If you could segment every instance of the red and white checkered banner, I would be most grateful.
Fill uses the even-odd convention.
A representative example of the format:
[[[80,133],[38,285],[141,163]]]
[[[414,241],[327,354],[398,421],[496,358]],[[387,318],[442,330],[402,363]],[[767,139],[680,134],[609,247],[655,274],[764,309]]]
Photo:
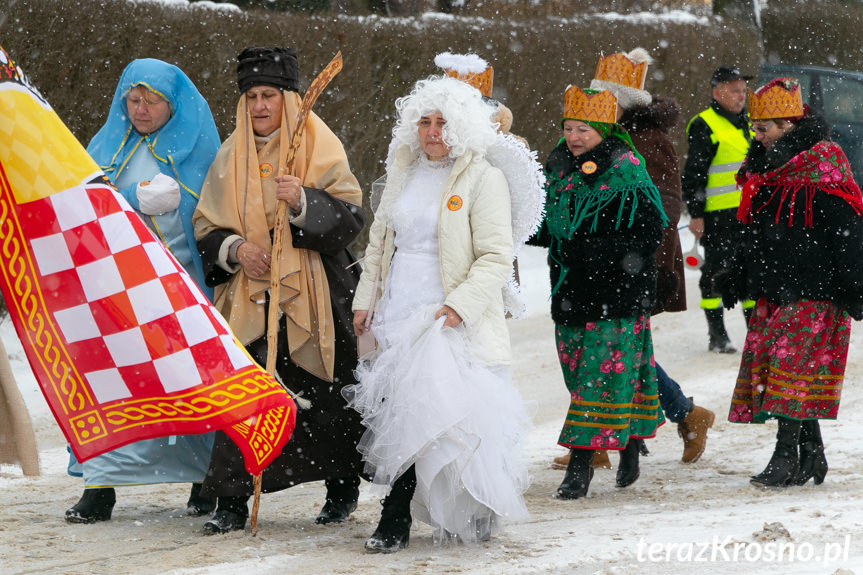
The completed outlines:
[[[295,404],[281,385],[254,362],[182,267],[157,239],[113,186],[8,54],[0,46],[0,288],[41,390],[79,462],[137,440],[173,435],[203,433],[222,428],[242,449],[247,470],[255,475],[267,466],[289,440],[295,423]]]

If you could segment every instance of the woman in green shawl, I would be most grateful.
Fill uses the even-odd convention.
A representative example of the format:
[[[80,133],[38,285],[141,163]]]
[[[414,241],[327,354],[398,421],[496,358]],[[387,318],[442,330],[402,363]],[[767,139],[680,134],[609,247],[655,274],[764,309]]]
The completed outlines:
[[[593,472],[591,461],[595,450],[619,450],[620,460],[616,480],[617,487],[630,486],[639,476],[639,455],[644,438],[653,437],[664,419],[659,405],[649,317],[655,300],[656,268],[654,253],[661,242],[661,229],[668,222],[661,206],[659,193],[646,172],[643,158],[636,152],[626,132],[616,122],[616,99],[610,91],[587,91],[571,86],[566,92],[562,125],[563,137],[546,160],[547,191],[545,220],[531,243],[548,247],[552,294],[551,314],[555,323],[558,355],[571,402],[558,444],[571,449],[571,456],[564,480],[556,492],[560,499],[576,499],[586,495]]]

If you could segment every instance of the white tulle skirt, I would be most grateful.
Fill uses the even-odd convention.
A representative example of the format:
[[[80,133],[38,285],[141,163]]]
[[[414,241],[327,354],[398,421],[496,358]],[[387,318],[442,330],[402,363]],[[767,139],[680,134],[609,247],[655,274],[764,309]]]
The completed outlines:
[[[358,446],[366,462],[366,470],[384,491],[411,465],[415,466],[417,486],[411,508],[413,517],[434,526],[437,541],[459,538],[464,542],[472,542],[496,534],[505,522],[522,520],[528,516],[522,495],[529,485],[529,478],[520,456],[522,439],[529,433],[531,419],[524,401],[511,383],[507,368],[482,366],[471,358],[471,346],[462,328],[443,328],[444,317],[434,321],[433,315],[438,306],[426,306],[413,312],[408,319],[374,325],[374,331],[380,345],[376,353],[361,360],[357,370],[359,384],[346,389],[346,395],[351,405],[361,413],[367,430]]]

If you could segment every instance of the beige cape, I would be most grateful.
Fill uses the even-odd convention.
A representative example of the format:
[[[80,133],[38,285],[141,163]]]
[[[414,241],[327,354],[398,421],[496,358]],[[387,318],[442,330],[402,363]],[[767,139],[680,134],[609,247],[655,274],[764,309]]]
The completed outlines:
[[[286,91],[283,99],[282,120],[279,134],[256,153],[254,136],[245,96],[241,96],[237,109],[237,128],[220,149],[203,185],[200,200],[193,218],[197,240],[218,229],[226,229],[272,253],[270,230],[274,225],[277,205],[275,176],[284,172],[291,136],[301,103],[298,93]],[[292,362],[320,379],[332,381],[334,361],[334,329],[327,277],[318,252],[294,247],[290,231],[285,229],[279,269],[281,279],[280,306],[287,319],[287,337]],[[360,185],[351,171],[342,143],[317,115],[310,113],[294,164],[294,173],[306,187],[323,189],[335,198],[359,206],[362,200]],[[263,303],[270,283],[269,273],[253,278],[240,269],[227,283],[215,287],[214,304],[228,321],[237,337],[245,346],[264,335],[266,314]]]

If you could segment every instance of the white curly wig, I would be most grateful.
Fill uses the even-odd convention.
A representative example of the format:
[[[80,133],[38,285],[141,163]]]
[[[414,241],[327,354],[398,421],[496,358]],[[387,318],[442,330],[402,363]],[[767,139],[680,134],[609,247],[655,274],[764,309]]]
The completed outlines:
[[[491,120],[496,111],[496,107],[486,103],[478,90],[456,79],[440,76],[434,76],[417,82],[410,94],[396,100],[396,106],[399,116],[392,134],[397,145],[407,145],[414,153],[421,149],[417,125],[421,117],[440,112],[446,122],[443,132],[443,142],[450,147],[450,157],[456,158],[462,156],[468,149],[483,156],[487,149],[495,140],[498,124]]]

